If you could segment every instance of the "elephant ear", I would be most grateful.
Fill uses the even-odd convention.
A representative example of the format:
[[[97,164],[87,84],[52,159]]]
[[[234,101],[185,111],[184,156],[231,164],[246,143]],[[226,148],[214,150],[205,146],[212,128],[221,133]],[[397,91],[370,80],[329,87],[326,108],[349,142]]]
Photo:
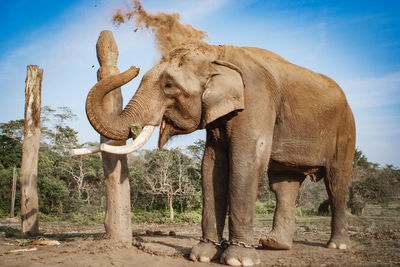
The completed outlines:
[[[204,126],[229,113],[236,110],[244,110],[244,83],[240,69],[231,63],[222,61],[213,61],[212,64],[214,65],[215,73],[212,73],[205,86],[205,90],[202,95],[203,113],[202,124]]]

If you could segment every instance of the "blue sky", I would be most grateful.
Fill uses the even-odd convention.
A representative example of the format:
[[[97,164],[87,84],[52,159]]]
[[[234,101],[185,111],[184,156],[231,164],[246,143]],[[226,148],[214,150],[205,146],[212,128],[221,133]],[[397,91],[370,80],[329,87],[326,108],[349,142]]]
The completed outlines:
[[[355,115],[357,127],[357,147],[365,153],[370,161],[400,166],[400,85],[400,1],[390,1],[268,0],[259,1],[253,0],[178,0],[165,1],[159,0],[143,0],[144,7],[151,12],[158,10],[169,12],[180,12],[182,21],[207,31],[209,43],[255,46],[270,50],[297,64],[327,75],[334,79],[344,90]],[[12,1],[0,0],[0,7],[2,11],[0,33],[0,122],[24,118],[24,90],[27,64],[36,64],[45,70],[42,91],[42,105],[71,107],[78,118],[70,125],[79,131],[80,141],[98,141],[98,135],[89,125],[84,110],[86,94],[95,82],[98,65],[95,52],[95,46],[99,32],[105,29],[112,30],[118,45],[120,54],[118,65],[121,71],[133,65],[141,68],[141,76],[123,88],[124,102],[128,101],[135,91],[143,73],[156,63],[159,58],[151,33],[132,32],[133,26],[123,25],[118,28],[112,25],[111,18],[114,11],[126,2],[119,0],[76,0],[62,1],[40,0],[18,0]],[[175,138],[167,146],[186,146],[196,139],[205,137],[204,130],[189,135]],[[158,134],[154,134],[145,148],[155,148]]]

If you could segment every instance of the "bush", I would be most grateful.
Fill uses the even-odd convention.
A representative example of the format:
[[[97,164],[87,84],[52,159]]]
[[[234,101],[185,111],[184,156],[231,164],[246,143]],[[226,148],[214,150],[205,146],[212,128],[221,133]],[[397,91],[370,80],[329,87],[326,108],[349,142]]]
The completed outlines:
[[[7,215],[6,216],[6,217],[10,215],[11,194],[13,170],[14,169],[10,168],[8,169],[0,169],[0,208],[1,214]],[[15,199],[15,212],[18,212],[20,209],[20,197],[19,184],[17,181],[17,185]],[[1,216],[4,217],[3,215]]]
[[[105,217],[105,211],[102,211],[98,212],[92,216],[91,221],[98,223],[104,223]]]
[[[388,199],[387,189],[384,186],[384,184],[374,177],[367,177],[363,180],[353,182],[350,188],[349,193],[349,200],[348,205],[350,206],[352,215],[361,216],[364,208],[367,202],[376,204],[378,203],[383,204],[387,203]]]
[[[276,202],[273,200],[267,200],[269,201],[265,202],[256,201],[256,205],[255,210],[256,214],[269,214],[274,212],[275,210]]]
[[[383,184],[379,182],[376,178],[372,177],[368,177],[363,181],[358,181],[353,183],[351,187],[351,193],[359,195],[365,200],[371,201],[373,203],[381,203],[385,202],[386,191]]]
[[[318,212],[313,208],[300,207],[296,207],[295,210],[295,215],[298,216],[314,216],[318,215]]]
[[[145,211],[136,209],[132,211],[131,215],[132,217],[132,223],[136,224],[145,223],[155,223],[159,224],[178,223],[184,222],[193,223],[197,223],[201,222],[201,210],[193,210],[189,212],[176,212],[173,220],[170,219],[169,210],[161,210]]]
[[[38,183],[39,193],[39,206],[41,211],[48,214],[50,213],[57,214],[63,214],[63,205],[64,201],[68,196],[69,192],[65,182],[54,177],[44,177],[39,179]]]
[[[200,223],[201,221],[201,211],[199,210],[193,210],[189,212],[187,212],[177,213],[175,216],[174,222],[181,222],[196,223]]]

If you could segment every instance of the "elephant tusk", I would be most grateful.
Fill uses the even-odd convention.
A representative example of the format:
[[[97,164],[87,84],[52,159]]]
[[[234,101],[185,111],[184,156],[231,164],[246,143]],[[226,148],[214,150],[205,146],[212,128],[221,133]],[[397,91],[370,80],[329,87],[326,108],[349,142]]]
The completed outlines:
[[[86,147],[88,148],[83,148],[71,149],[70,153],[72,156],[85,155],[96,153],[101,151],[100,149],[100,145],[95,145],[97,146]],[[121,141],[117,140],[109,140],[105,142],[105,144],[112,145],[116,145],[121,144]]]
[[[115,146],[105,143],[101,144],[100,147],[100,151],[101,151],[113,154],[127,154],[135,152],[145,144],[151,136],[155,128],[155,126],[151,126],[147,125],[143,129],[135,139],[130,143],[125,145],[119,146]]]

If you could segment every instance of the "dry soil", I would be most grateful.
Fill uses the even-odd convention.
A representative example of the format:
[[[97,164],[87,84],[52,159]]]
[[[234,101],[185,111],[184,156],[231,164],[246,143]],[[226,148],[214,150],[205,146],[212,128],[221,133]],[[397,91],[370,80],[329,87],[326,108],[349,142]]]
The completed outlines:
[[[194,263],[188,260],[188,255],[192,246],[197,243],[201,232],[199,224],[175,224],[161,225],[151,224],[133,225],[134,245],[125,245],[112,242],[104,238],[104,227],[100,224],[83,224],[60,222],[40,222],[40,227],[42,234],[34,238],[27,239],[20,236],[20,222],[16,219],[0,219],[0,266],[145,266],[154,267],[177,266],[222,266],[217,261],[210,264]],[[399,207],[383,211],[378,207],[371,207],[369,213],[361,217],[349,216],[349,233],[351,240],[351,248],[347,250],[334,250],[323,247],[329,238],[330,226],[330,217],[297,217],[297,229],[295,235],[293,248],[288,251],[279,251],[260,249],[258,250],[262,263],[258,266],[381,266],[400,265],[400,221],[398,217]],[[257,216],[256,221],[254,243],[271,228],[272,215],[268,216]],[[33,243],[37,239],[44,240],[57,240],[61,244],[50,246],[41,246]],[[170,231],[174,232],[177,236],[169,236]],[[21,249],[26,251],[14,252]]]

